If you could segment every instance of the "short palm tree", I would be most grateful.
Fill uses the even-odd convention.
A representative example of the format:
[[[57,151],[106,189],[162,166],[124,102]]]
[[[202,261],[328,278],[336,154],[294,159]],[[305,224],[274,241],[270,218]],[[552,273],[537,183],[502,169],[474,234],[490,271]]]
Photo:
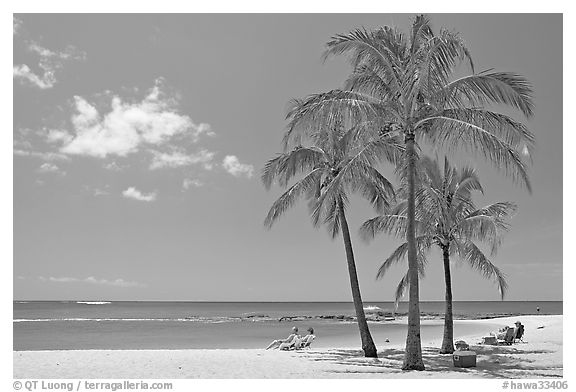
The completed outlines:
[[[445,283],[445,303],[444,332],[440,353],[454,353],[453,336],[452,285],[451,281],[450,257],[454,256],[478,271],[486,278],[495,280],[503,300],[507,285],[503,274],[473,241],[479,241],[491,246],[491,256],[495,255],[501,240],[501,236],[508,228],[506,221],[516,210],[516,205],[509,202],[494,203],[479,209],[473,204],[472,191],[483,192],[483,188],[474,170],[470,168],[455,169],[445,157],[443,169],[438,162],[427,157],[422,157],[417,164],[418,168],[420,188],[416,196],[416,241],[420,274],[423,274],[427,261],[426,255],[434,245],[442,251]],[[361,228],[363,238],[372,238],[378,233],[385,233],[405,237],[406,225],[406,201],[401,201],[388,213],[366,221]],[[405,241],[383,262],[376,277],[381,278],[391,266],[405,259],[408,245]],[[409,283],[410,275],[406,274],[401,280],[396,291],[396,303],[397,305]],[[405,190],[400,190],[401,194],[406,195]]]
[[[263,171],[262,180],[267,189],[276,181],[281,187],[286,187],[295,176],[302,175],[301,179],[296,182],[274,202],[265,220],[265,226],[269,228],[276,222],[279,217],[299,199],[304,198],[308,200],[313,225],[326,224],[333,239],[341,232],[344,243],[354,306],[361,337],[362,348],[366,357],[377,357],[377,352],[365,317],[350,234],[345,212],[348,205],[348,194],[358,193],[369,201],[377,211],[382,211],[389,206],[389,200],[394,197],[394,189],[388,180],[380,174],[374,166],[381,157],[386,157],[393,162],[399,159],[399,146],[392,139],[388,140],[381,138],[370,140],[366,138],[367,133],[358,128],[354,128],[344,131],[341,126],[327,130],[323,128],[315,134],[309,146],[299,145],[267,162]]]
[[[423,15],[414,19],[411,31],[406,35],[395,28],[385,27],[372,31],[359,29],[347,34],[335,36],[327,45],[325,57],[344,54],[349,56],[353,69],[343,89],[309,96],[293,116],[285,140],[297,140],[310,129],[309,123],[322,119],[326,122],[332,121],[333,113],[347,112],[352,124],[361,124],[368,129],[397,133],[404,138],[406,179],[408,187],[406,240],[408,244],[409,301],[408,328],[403,370],[423,370],[420,334],[419,290],[415,219],[415,195],[417,190],[414,176],[419,143],[426,143],[449,151],[457,147],[479,154],[508,176],[520,182],[531,190],[524,158],[529,156],[533,147],[534,137],[522,123],[494,110],[497,106],[504,105],[516,110],[528,118],[533,114],[532,90],[529,81],[514,73],[489,71],[475,72],[469,50],[456,32],[443,29],[437,34],[433,32],[429,19]]]

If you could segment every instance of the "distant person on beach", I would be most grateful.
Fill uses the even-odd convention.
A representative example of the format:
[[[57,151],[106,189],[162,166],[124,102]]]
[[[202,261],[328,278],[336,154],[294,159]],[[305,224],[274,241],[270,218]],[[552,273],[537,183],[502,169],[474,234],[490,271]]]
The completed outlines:
[[[540,308],[538,307],[536,309],[538,314],[540,312]]]
[[[278,348],[284,343],[291,343],[296,339],[300,339],[300,337],[298,334],[298,327],[294,326],[292,329],[292,333],[285,339],[274,340],[274,341],[270,343],[266,349],[267,350],[273,348]]]

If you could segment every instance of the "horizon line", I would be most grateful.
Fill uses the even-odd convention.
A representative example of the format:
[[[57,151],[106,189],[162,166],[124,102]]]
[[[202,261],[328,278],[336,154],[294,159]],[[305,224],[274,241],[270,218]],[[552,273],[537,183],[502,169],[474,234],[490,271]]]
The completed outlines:
[[[291,301],[287,300],[279,301],[232,301],[220,300],[216,301],[208,300],[123,300],[101,299],[30,299],[13,299],[13,302],[174,302],[197,303],[348,303],[352,304],[354,301]],[[563,298],[559,300],[455,300],[452,302],[563,302]],[[387,301],[377,300],[373,301],[364,299],[363,304],[376,302],[377,303],[394,303],[394,301]],[[443,300],[422,300],[418,302],[446,302]],[[401,304],[407,304],[409,301],[400,301]]]

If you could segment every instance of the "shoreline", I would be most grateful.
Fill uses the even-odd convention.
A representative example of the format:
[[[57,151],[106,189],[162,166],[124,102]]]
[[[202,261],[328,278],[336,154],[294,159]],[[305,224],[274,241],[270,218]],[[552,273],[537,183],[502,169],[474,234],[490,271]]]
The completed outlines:
[[[403,343],[379,345],[379,359],[364,358],[358,347],[345,346],[336,348],[313,348],[309,350],[284,352],[260,349],[110,350],[13,351],[14,378],[179,378],[407,378],[523,378],[562,377],[563,371],[562,354],[562,330],[563,316],[559,315],[549,316],[527,316],[474,320],[455,320],[464,330],[454,340],[465,340],[478,355],[478,366],[474,368],[453,368],[452,356],[438,354],[441,338],[422,342],[424,361],[428,370],[421,372],[404,372],[400,370],[403,353]],[[482,335],[477,333],[466,335],[466,325],[486,328],[486,334],[502,326],[512,324],[519,318],[526,328],[525,342],[507,346],[486,346],[478,345]],[[443,320],[422,320],[426,323],[438,323]]]

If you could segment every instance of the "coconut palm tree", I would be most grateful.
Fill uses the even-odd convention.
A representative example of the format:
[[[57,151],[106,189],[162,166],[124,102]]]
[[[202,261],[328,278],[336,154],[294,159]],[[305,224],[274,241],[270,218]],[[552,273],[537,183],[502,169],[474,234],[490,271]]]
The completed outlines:
[[[481,156],[505,174],[531,190],[525,160],[533,149],[534,137],[522,123],[505,114],[495,111],[499,105],[508,106],[528,118],[533,114],[532,87],[526,79],[514,73],[491,71],[476,72],[468,49],[457,33],[442,28],[436,35],[432,29],[429,19],[424,16],[417,16],[408,35],[388,26],[372,31],[358,29],[347,34],[337,35],[328,43],[324,58],[347,54],[353,68],[344,88],[308,97],[293,116],[285,140],[297,140],[310,130],[309,124],[321,118],[328,122],[332,121],[332,113],[347,112],[352,123],[387,132],[395,132],[404,138],[405,152],[404,164],[408,188],[407,203],[407,227],[406,234],[409,276],[409,301],[408,328],[403,366],[404,370],[423,370],[420,334],[419,290],[415,219],[415,168],[420,144],[427,143],[435,148],[450,151],[461,148]]]
[[[508,228],[506,221],[516,210],[516,204],[508,202],[499,202],[477,209],[472,200],[472,191],[484,192],[478,177],[473,169],[467,167],[459,170],[451,166],[446,157],[442,169],[439,162],[423,156],[418,163],[420,188],[416,195],[416,240],[420,275],[422,275],[427,263],[426,254],[436,245],[442,253],[445,283],[445,303],[444,332],[440,353],[454,353],[453,335],[452,286],[451,282],[450,257],[455,255],[460,260],[481,273],[483,277],[495,280],[503,300],[507,287],[504,275],[473,241],[478,241],[490,245],[492,257],[500,246],[501,236]],[[400,202],[388,213],[366,221],[360,229],[363,237],[369,239],[382,232],[405,238],[406,224],[406,200]],[[377,278],[382,278],[390,267],[405,259],[408,244],[404,242],[388,257],[378,270]],[[399,282],[396,292],[396,306],[409,283],[409,276],[407,273]],[[406,195],[406,190],[400,190],[401,194]]]
[[[351,238],[346,216],[346,212],[349,202],[348,194],[358,193],[369,201],[377,211],[382,211],[390,205],[389,200],[395,196],[392,184],[373,167],[383,156],[393,162],[400,159],[400,145],[391,138],[380,137],[369,140],[368,134],[357,127],[344,131],[341,126],[327,130],[322,128],[311,138],[309,146],[298,145],[266,163],[261,179],[268,190],[274,181],[285,188],[295,176],[303,176],[274,202],[265,220],[265,226],[270,228],[287,209],[294,205],[297,200],[303,198],[308,200],[312,221],[315,226],[326,224],[333,239],[341,233],[344,243],[353,300],[364,353],[366,357],[377,357],[377,351],[369,330],[363,308]]]

